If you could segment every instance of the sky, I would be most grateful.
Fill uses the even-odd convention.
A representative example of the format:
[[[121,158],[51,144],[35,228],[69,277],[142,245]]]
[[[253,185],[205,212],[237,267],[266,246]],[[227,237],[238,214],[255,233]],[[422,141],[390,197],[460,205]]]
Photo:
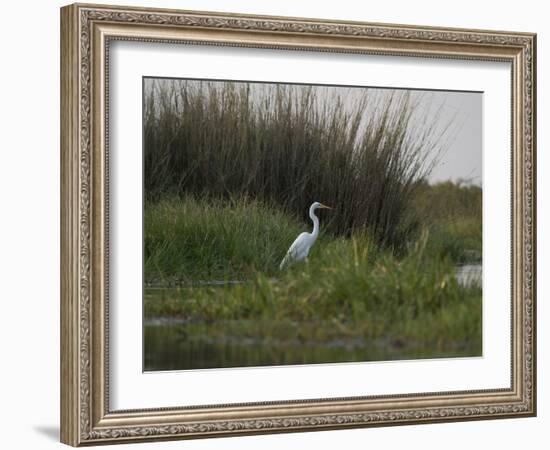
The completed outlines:
[[[481,186],[482,182],[482,109],[483,93],[477,92],[415,90],[368,87],[368,93],[373,99],[364,110],[365,117],[381,111],[380,105],[387,101],[392,94],[409,92],[415,105],[415,111],[410,122],[413,132],[420,132],[428,126],[435,126],[434,136],[443,133],[442,145],[434,166],[428,177],[430,184],[449,180],[454,181],[462,180]],[[365,91],[365,87],[319,86],[314,86],[319,101],[330,99],[333,94],[339,96],[350,111],[357,105],[357,100]],[[153,83],[185,83],[189,85],[199,84],[201,80],[144,79],[144,88],[147,93]],[[252,98],[260,99],[262,91],[268,83],[254,83],[249,83]],[[294,90],[305,89],[307,85],[293,85]],[[214,81],[213,84],[223,84],[227,81]],[[242,85],[248,82],[235,82]]]
[[[464,181],[481,186],[482,182],[482,107],[483,93],[477,92],[413,90],[384,88],[369,88],[369,90],[379,96],[382,101],[396,91],[410,91],[412,101],[417,102],[415,107],[417,114],[412,116],[411,127],[421,129],[433,121],[436,128],[435,135],[446,130],[443,135],[441,153],[437,156],[436,163],[428,177],[430,184],[445,181]],[[350,88],[349,92],[362,88]],[[372,113],[367,110],[366,114]]]
[[[447,92],[438,92],[438,97],[442,104],[441,114],[443,122],[453,119],[456,125],[455,133],[439,163],[434,169],[429,179],[432,182],[448,180],[466,179],[478,185],[482,183],[482,103],[483,93]]]

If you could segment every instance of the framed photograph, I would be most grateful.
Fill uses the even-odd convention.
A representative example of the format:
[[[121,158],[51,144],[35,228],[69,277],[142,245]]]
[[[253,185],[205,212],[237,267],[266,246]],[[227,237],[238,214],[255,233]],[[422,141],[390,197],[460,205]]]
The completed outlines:
[[[61,441],[79,445],[532,416],[536,414],[536,183],[536,36],[531,33],[458,29],[77,4],[61,8]]]

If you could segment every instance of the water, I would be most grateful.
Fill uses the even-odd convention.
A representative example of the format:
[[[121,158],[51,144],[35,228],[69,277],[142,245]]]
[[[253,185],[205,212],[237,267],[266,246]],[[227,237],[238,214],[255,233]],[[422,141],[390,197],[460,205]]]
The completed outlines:
[[[482,264],[466,264],[468,265],[457,266],[455,273],[457,280],[460,284],[464,286],[477,285],[481,286],[482,282]]]
[[[326,341],[319,341],[313,336],[302,340],[289,337],[251,336],[247,332],[250,328],[248,321],[230,321],[214,323],[190,323],[183,320],[152,319],[147,321],[144,328],[145,337],[144,366],[145,371],[271,366],[326,363],[356,362],[466,356],[472,356],[472,351],[462,347],[440,350],[418,346],[412,343],[386,338],[373,339],[368,341],[362,338],[353,338],[343,337]],[[319,327],[329,327],[328,323]]]
[[[464,265],[456,266],[455,275],[460,284],[466,286],[474,284],[482,285],[482,264],[466,264]],[[185,283],[185,286],[193,287],[194,286],[219,286],[221,287],[231,285],[236,285],[246,283],[248,282],[245,280],[197,280],[197,281]],[[175,283],[167,285],[159,285],[151,284],[146,286],[147,289],[161,289],[182,287],[182,283]]]
[[[306,364],[333,362],[362,361],[376,359],[378,352],[370,350],[362,340],[351,341],[337,340],[330,342],[316,342],[312,339],[305,343],[295,339],[279,339],[266,336],[254,337],[247,335],[248,324],[244,321],[236,321],[210,324],[204,323],[176,323],[164,323],[161,327],[152,323],[145,324],[145,350],[144,367],[145,371],[158,370],[177,370],[194,369]]]

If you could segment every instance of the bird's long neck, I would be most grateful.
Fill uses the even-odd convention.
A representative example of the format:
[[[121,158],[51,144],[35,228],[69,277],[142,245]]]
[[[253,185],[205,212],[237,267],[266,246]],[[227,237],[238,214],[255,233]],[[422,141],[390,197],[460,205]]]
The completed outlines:
[[[309,215],[311,219],[313,222],[313,230],[311,234],[316,239],[319,233],[319,220],[317,216],[315,214],[315,208],[311,207],[310,210]]]

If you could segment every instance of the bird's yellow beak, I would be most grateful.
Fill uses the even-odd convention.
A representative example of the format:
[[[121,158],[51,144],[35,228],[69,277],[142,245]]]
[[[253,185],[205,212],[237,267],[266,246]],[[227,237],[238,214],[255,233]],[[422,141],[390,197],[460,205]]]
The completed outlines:
[[[334,209],[330,207],[323,204],[320,204],[320,208],[330,209]]]

